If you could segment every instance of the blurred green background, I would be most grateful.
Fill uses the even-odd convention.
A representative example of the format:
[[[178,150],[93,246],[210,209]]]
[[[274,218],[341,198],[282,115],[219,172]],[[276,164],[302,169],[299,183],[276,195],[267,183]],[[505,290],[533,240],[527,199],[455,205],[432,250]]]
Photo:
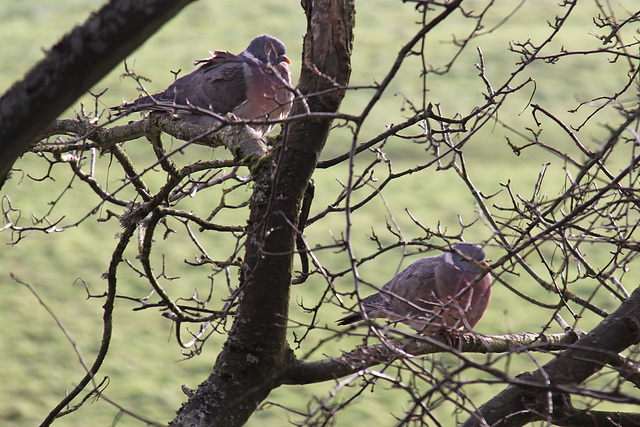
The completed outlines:
[[[106,270],[120,228],[116,221],[98,223],[93,215],[77,227],[67,227],[63,233],[33,233],[13,247],[10,233],[2,233],[0,300],[0,425],[35,426],[84,373],[74,352],[53,319],[28,290],[10,278],[10,274],[31,285],[64,326],[78,346],[85,363],[91,363],[100,344],[102,300],[87,298],[81,280],[97,295],[106,289],[100,274]],[[163,89],[174,79],[169,70],[192,71],[192,60],[207,57],[209,50],[224,49],[239,53],[256,34],[269,33],[286,42],[296,82],[306,18],[297,2],[240,0],[231,2],[199,1],[188,7],[127,59],[128,65],[153,81],[146,85],[152,93]],[[101,374],[110,377],[106,395],[129,410],[158,422],[167,422],[185,399],[179,385],[195,387],[208,376],[223,339],[210,338],[200,356],[185,361],[172,336],[171,323],[154,310],[132,312],[136,304],[121,299],[116,306],[115,329],[111,350]],[[465,240],[488,241],[493,233],[479,217],[475,202],[454,170],[438,170],[433,167],[391,183],[379,198],[353,216],[352,244],[357,257],[365,256],[376,249],[369,237],[373,230],[385,245],[397,240],[385,227],[392,217],[407,240],[425,237],[425,233],[410,220],[407,210],[429,229],[444,228],[450,236],[460,232],[460,222],[473,225],[464,231]],[[471,42],[447,75],[427,74],[427,101],[440,104],[443,115],[467,114],[484,101],[485,88],[476,69],[478,46],[484,54],[488,77],[497,88],[515,70],[519,55],[507,51],[511,40],[541,42],[551,31],[547,23],[563,11],[555,0],[528,1],[504,24],[498,25],[515,8],[512,1],[498,1],[484,22],[487,33]],[[527,108],[529,97],[572,125],[579,125],[593,110],[593,105],[568,113],[581,101],[618,92],[625,82],[625,64],[611,62],[605,56],[564,58],[557,65],[533,64],[512,85],[534,78],[537,85],[510,97],[499,119],[521,130],[536,125]],[[21,77],[60,36],[85,19],[103,1],[75,0],[52,2],[27,0],[0,3],[0,93]],[[470,176],[484,194],[498,193],[508,181],[515,192],[529,198],[543,163],[551,162],[541,191],[552,197],[562,192],[566,183],[565,163],[542,150],[528,150],[516,157],[504,137],[521,146],[525,142],[496,123],[486,128],[463,148]],[[365,86],[382,80],[396,58],[397,51],[418,31],[420,16],[411,4],[388,0],[358,1],[351,86]],[[5,211],[9,203],[20,210],[19,225],[30,225],[31,214],[41,218],[50,208],[50,203],[62,195],[49,217],[53,222],[63,218],[59,226],[70,226],[89,213],[100,201],[79,182],[71,183],[72,191],[62,192],[71,180],[67,169],[55,167],[51,179],[38,183],[26,178],[45,176],[47,163],[31,153],[16,164],[19,171],[0,193]],[[409,116],[406,100],[421,105],[422,87],[419,56],[408,60],[366,122],[357,142],[361,142]],[[475,330],[488,334],[540,330],[552,313],[524,301],[497,284],[489,310]],[[409,407],[406,393],[381,382],[337,416],[337,425],[389,425]],[[184,236],[158,242],[156,252],[165,254],[168,275],[181,277],[170,284],[176,295],[189,296],[193,289],[208,290],[206,270],[186,267],[183,261],[197,254]],[[457,14],[427,36],[427,62],[440,70],[456,50],[450,39],[468,34],[473,23]],[[274,391],[267,400],[306,413],[327,397],[335,382],[297,387],[284,386]],[[600,43],[593,37],[592,4],[578,9],[548,53],[560,47],[588,49]],[[417,257],[405,257],[399,248],[359,267],[361,278],[379,286]],[[383,148],[395,172],[432,160],[432,154],[409,140],[391,139]],[[95,86],[94,93],[109,89],[100,99],[98,110],[138,97],[133,81],[121,78],[122,64]],[[334,201],[348,175],[346,166],[318,172],[313,176],[317,187],[312,216]],[[99,399],[55,423],[64,426],[111,425],[119,410]],[[292,319],[307,324],[312,318],[297,305],[314,306],[327,284],[315,276],[292,291]],[[310,245],[327,245],[344,231],[345,217],[336,213],[309,227],[306,233]],[[326,303],[319,313],[319,323],[297,354],[302,357],[326,336],[344,310]],[[596,149],[607,132],[606,126],[620,122],[616,112],[609,108],[577,134],[589,148]],[[250,419],[248,426],[279,425],[302,421],[304,417],[267,404]],[[120,267],[119,294],[145,297],[149,286],[131,270]],[[544,362],[545,356],[521,355],[495,362],[513,375]],[[309,360],[338,355],[362,342],[357,337],[330,341],[311,355]],[[323,159],[347,152],[352,136],[344,127],[331,133]],[[547,122],[540,138],[557,149],[577,156],[568,138]],[[549,304],[556,301],[525,276],[505,278],[524,293]],[[358,115],[371,97],[373,90],[350,90],[341,111]],[[334,271],[348,266],[348,255],[324,249],[316,256]],[[126,144],[127,152],[141,165],[154,160],[145,140]],[[226,249],[224,236],[206,233],[198,235],[214,256],[222,257]],[[478,406],[502,386],[470,385],[465,390]],[[191,147],[181,161],[226,157],[225,151]],[[191,209],[205,215],[217,201],[214,191],[188,201]],[[454,425],[453,406],[444,405],[433,413],[446,425]],[[612,310],[619,304],[609,295],[598,290],[595,297],[601,307]],[[457,360],[438,354],[419,363],[454,366]],[[596,288],[596,283],[576,282],[574,292],[589,296]],[[624,167],[632,149],[622,147],[611,162]],[[61,117],[72,117],[82,101],[93,112],[94,100],[87,95]],[[587,312],[578,325],[587,331],[600,320]],[[345,293],[353,287],[353,277],[347,276],[333,284]],[[632,290],[640,275],[631,268],[622,281]],[[504,191],[491,199],[490,205],[510,206]],[[356,165],[356,175],[376,154],[363,154]],[[226,217],[232,224],[244,224],[244,213],[235,212]],[[468,10],[482,10],[486,1],[464,1]],[[495,260],[503,254],[499,247],[488,247],[487,256]],[[117,425],[143,425],[139,421],[124,415]],[[384,179],[387,165],[377,165],[374,176]],[[474,360],[487,363],[500,356],[473,356]],[[589,257],[598,265],[600,247],[595,247]],[[369,188],[353,195],[356,201],[369,194]],[[105,158],[99,173],[108,178]],[[147,176],[152,183],[161,184],[160,176]],[[351,393],[342,391],[337,400],[346,399]],[[488,379],[486,374],[474,372],[475,378]],[[135,247],[127,256],[135,259]],[[363,295],[371,291],[361,285]],[[238,201],[249,194],[235,195]]]

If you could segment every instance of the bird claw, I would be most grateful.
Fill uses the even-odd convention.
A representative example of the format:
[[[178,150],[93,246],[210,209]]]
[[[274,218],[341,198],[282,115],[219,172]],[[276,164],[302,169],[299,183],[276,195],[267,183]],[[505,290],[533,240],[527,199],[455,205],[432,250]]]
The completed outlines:
[[[465,341],[465,337],[463,331],[459,330],[443,329],[438,333],[450,348],[460,348]]]

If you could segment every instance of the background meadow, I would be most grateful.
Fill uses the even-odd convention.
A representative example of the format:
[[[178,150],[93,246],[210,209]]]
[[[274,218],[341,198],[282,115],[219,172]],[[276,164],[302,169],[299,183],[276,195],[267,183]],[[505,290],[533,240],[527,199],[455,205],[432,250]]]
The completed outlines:
[[[68,169],[53,170],[52,179],[37,183],[27,177],[45,176],[47,163],[29,153],[14,166],[19,170],[1,191],[2,203],[20,209],[19,221],[25,225],[48,212],[53,200],[61,200],[47,216],[52,222],[61,219],[62,233],[32,234],[15,245],[9,232],[0,235],[0,425],[28,426],[37,424],[84,373],[74,350],[46,308],[50,309],[72,338],[87,364],[95,356],[101,334],[101,299],[88,299],[84,284],[96,295],[106,287],[100,275],[107,267],[119,228],[117,221],[97,222],[104,210],[73,226],[100,202],[78,182],[71,184],[73,191],[64,191],[71,181]],[[625,80],[625,65],[610,63],[605,56],[590,59],[588,68],[579,58],[565,58],[554,65],[538,63],[527,71],[537,86],[510,98],[502,116],[465,147],[464,156],[475,185],[486,194],[496,194],[491,203],[509,205],[502,184],[509,182],[515,192],[529,198],[543,164],[550,163],[541,190],[553,196],[562,192],[566,183],[566,164],[542,150],[526,150],[518,157],[508,145],[506,137],[519,146],[525,142],[501,124],[536,125],[526,105],[531,102],[554,107],[554,113],[568,124],[579,125],[593,110],[593,104],[569,114],[580,102],[619,91]],[[305,28],[304,12],[296,2],[238,0],[226,3],[201,0],[186,8],[126,60],[128,65],[152,80],[146,86],[151,93],[162,90],[174,79],[170,70],[192,71],[192,60],[207,57],[210,49],[241,51],[254,36],[267,32],[286,42],[294,80],[299,76],[301,44]],[[468,113],[484,102],[484,87],[476,67],[479,47],[485,58],[488,78],[498,86],[509,76],[520,56],[508,51],[510,40],[543,40],[550,32],[548,24],[560,10],[555,0],[528,1],[504,24],[513,2],[499,1],[485,24],[486,34],[474,40],[446,75],[426,75],[427,94],[423,94],[418,57],[409,60],[368,119],[358,142],[362,142],[402,119],[408,102],[420,103],[423,96],[440,107],[444,116]],[[194,389],[209,374],[223,339],[211,338],[200,355],[186,361],[172,337],[171,323],[155,310],[133,312],[134,303],[123,300],[116,306],[115,329],[111,350],[101,374],[110,377],[106,395],[126,408],[155,421],[167,422],[186,398],[179,388],[183,383]],[[392,182],[371,206],[358,213],[351,240],[358,257],[374,251],[373,232],[387,245],[397,239],[386,228],[393,220],[407,241],[425,235],[412,221],[408,212],[428,227],[460,232],[460,223],[472,224],[464,233],[466,240],[488,241],[493,233],[479,216],[473,199],[455,170],[428,168],[405,179]],[[23,75],[60,36],[85,19],[103,1],[75,0],[52,2],[27,0],[0,3],[0,93]],[[351,86],[366,86],[383,79],[396,58],[397,52],[420,27],[412,4],[386,0],[357,1],[356,29]],[[524,301],[499,284],[495,286],[491,306],[475,330],[488,334],[541,330],[551,313]],[[338,425],[392,425],[407,404],[404,393],[381,385],[362,397],[338,418]],[[197,256],[188,241],[170,238],[157,244],[165,255],[168,274],[177,277],[173,287],[209,289],[201,269],[186,267],[183,261]],[[71,117],[82,108],[98,112],[138,96],[134,82],[120,77],[125,68],[122,64],[92,89],[95,94],[109,88],[96,105],[92,96],[85,96],[62,116]],[[451,35],[464,36],[471,30],[466,20],[452,18],[427,37],[428,61],[436,70],[448,62],[454,50]],[[64,426],[143,425],[126,415],[118,419],[118,410],[101,399],[56,423]],[[307,412],[335,386],[334,382],[307,386],[284,386],[274,391],[267,400]],[[400,248],[359,267],[363,279],[380,286],[417,256],[404,256]],[[422,145],[398,139],[388,141],[383,150],[395,171],[432,160],[433,156]],[[313,216],[333,202],[348,174],[346,167],[317,171]],[[561,36],[563,46],[588,48],[597,44],[589,11],[584,9],[570,19]],[[292,289],[291,318],[305,324],[311,316],[295,304],[314,305],[327,284],[313,277],[305,284]],[[336,214],[310,226],[305,233],[311,245],[327,245],[345,229],[344,216]],[[329,334],[344,311],[327,303],[320,312],[318,326],[297,354],[301,357]],[[302,420],[301,416],[267,404],[249,420],[249,426],[281,425]],[[577,134],[594,150],[607,133],[607,125],[619,121],[613,108]],[[120,294],[146,296],[149,286],[131,270],[120,270]],[[348,151],[352,136],[348,128],[332,132],[322,159],[328,159]],[[356,336],[331,341],[310,356],[310,360],[337,355],[361,343]],[[358,115],[374,91],[368,89],[350,90],[340,110]],[[510,284],[540,301],[555,301],[526,277],[507,277]],[[559,150],[574,150],[565,135],[547,126],[540,139]],[[337,270],[348,266],[347,254],[324,250],[316,254],[323,264]],[[127,145],[128,154],[142,165],[154,161],[146,141]],[[181,161],[227,157],[223,150],[191,147]],[[508,370],[513,374],[536,367],[528,357],[512,357]],[[504,386],[476,385],[474,403],[479,404]],[[217,235],[200,235],[214,256],[228,244]],[[615,310],[616,300],[600,292],[595,297],[602,309]],[[637,269],[628,271],[622,282],[631,290],[640,277]],[[207,194],[191,199],[193,209],[209,210]],[[588,312],[578,326],[586,331],[600,320]],[[333,284],[345,292],[353,286],[353,279],[347,276]],[[436,355],[423,363],[458,363],[445,355]],[[371,152],[358,159],[356,174],[377,154]],[[30,284],[46,306],[39,304],[35,296],[9,276]],[[486,256],[495,260],[503,255],[500,247],[488,247]],[[467,9],[481,9],[486,1],[465,1]],[[246,213],[237,213],[229,222],[243,225]],[[585,281],[575,285],[587,292],[596,285]],[[379,164],[374,173],[384,178],[387,165]],[[622,167],[630,154],[621,150],[617,153]],[[108,180],[107,167],[98,171]],[[477,356],[481,362],[496,356]]]

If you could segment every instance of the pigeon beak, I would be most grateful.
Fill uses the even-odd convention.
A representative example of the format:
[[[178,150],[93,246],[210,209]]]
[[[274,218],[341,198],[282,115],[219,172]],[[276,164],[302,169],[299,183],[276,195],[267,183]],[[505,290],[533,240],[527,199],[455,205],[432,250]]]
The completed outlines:
[[[291,64],[291,62],[288,57],[287,57],[283,55],[281,57],[280,55],[281,61],[288,63],[286,64]]]

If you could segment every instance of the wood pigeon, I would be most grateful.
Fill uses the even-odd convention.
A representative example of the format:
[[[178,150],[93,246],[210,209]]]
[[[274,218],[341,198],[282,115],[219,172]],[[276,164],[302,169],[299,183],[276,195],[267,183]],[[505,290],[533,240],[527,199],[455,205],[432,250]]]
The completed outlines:
[[[142,97],[131,103],[126,103],[113,109],[128,113],[134,111],[151,110],[175,113],[184,120],[203,125],[217,124],[221,122],[216,117],[220,118],[231,112],[243,120],[275,120],[285,118],[290,112],[294,96],[289,67],[290,61],[286,56],[286,47],[279,39],[268,35],[260,35],[252,40],[248,47],[237,56],[227,51],[211,51],[211,58],[195,61],[195,65],[201,65],[198,69],[178,79],[164,91],[153,95]],[[274,124],[264,123],[249,123],[261,135],[271,130]],[[206,112],[217,113],[213,115]]]
[[[422,334],[431,334],[445,330],[454,331],[460,329],[470,331],[478,322],[487,308],[491,294],[491,275],[485,274],[479,279],[479,269],[467,260],[475,260],[479,264],[487,268],[484,251],[480,245],[468,243],[453,244],[453,251],[417,260],[386,283],[379,292],[362,299],[362,306],[368,319],[387,318],[394,322],[403,322]],[[364,319],[362,312],[356,312],[338,320],[338,325],[347,325]]]

